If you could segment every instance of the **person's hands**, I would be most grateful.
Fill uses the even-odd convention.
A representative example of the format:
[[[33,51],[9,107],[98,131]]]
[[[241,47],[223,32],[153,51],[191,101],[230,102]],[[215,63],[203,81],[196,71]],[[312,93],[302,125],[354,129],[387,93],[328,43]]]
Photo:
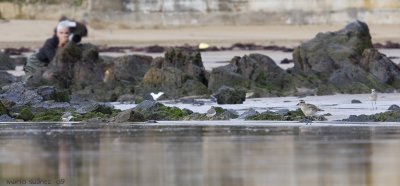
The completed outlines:
[[[68,35],[60,37],[59,38],[59,43],[58,47],[62,47],[66,45],[68,43],[69,39]]]
[[[57,30],[57,35],[59,42],[58,47],[62,47],[68,43],[69,39],[69,37],[70,33],[69,28],[62,28]]]

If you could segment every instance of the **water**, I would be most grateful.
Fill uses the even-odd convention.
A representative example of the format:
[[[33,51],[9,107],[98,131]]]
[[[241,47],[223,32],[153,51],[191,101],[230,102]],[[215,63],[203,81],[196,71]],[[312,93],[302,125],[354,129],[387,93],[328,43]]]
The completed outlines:
[[[400,152],[400,127],[397,123],[351,124],[313,123],[310,127],[300,123],[269,122],[220,121],[216,122],[162,122],[154,124],[139,124],[129,123],[120,125],[110,124],[84,124],[74,123],[70,124],[52,123],[8,123],[0,124],[0,185],[30,185],[29,181],[47,181],[54,185],[111,185],[223,185],[335,185],[400,185],[400,160],[397,156]],[[21,181],[20,184],[6,184],[11,180]]]

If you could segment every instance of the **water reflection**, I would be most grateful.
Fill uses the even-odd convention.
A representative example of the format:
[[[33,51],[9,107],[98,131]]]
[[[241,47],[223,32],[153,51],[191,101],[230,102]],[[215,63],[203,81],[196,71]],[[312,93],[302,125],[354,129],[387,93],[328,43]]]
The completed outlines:
[[[0,124],[0,185],[10,185],[10,181],[26,181],[27,183],[18,182],[12,185],[28,185],[31,180],[48,181],[55,185],[63,181],[62,185],[209,185],[224,185],[228,186],[243,185],[389,185],[400,185],[400,161],[398,157],[400,149],[400,127],[362,126],[355,127],[337,126],[310,127],[300,126],[164,126],[129,125],[119,126],[96,124],[78,124],[71,127],[54,124],[17,124]]]

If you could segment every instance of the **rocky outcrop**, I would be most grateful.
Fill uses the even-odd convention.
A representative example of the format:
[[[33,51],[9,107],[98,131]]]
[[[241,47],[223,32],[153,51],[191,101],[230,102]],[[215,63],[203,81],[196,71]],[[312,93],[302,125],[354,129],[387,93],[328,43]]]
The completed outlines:
[[[261,54],[251,54],[240,57],[235,57],[231,60],[229,65],[215,68],[210,72],[210,80],[208,86],[211,91],[216,92],[221,86],[229,86],[235,88],[239,88],[247,90],[253,90],[257,96],[283,96],[294,90],[293,85],[290,80],[291,79],[291,75],[287,73],[282,69],[269,57]]]
[[[28,80],[27,85],[34,87],[45,85],[50,85],[70,90],[72,94],[89,97],[98,101],[116,101],[119,96],[126,94],[134,94],[136,84],[141,83],[144,75],[150,67],[152,57],[134,55],[115,58],[100,57],[96,46],[89,44],[77,44],[73,42],[69,42],[65,47],[58,51],[54,59],[47,68],[37,72],[32,78]]]
[[[295,65],[292,70],[298,77],[302,76],[310,82],[313,87],[318,87],[317,94],[348,93],[364,93],[369,92],[372,87],[382,92],[396,88],[400,88],[398,83],[399,69],[392,61],[374,49],[372,44],[368,26],[364,22],[356,21],[348,25],[343,29],[336,32],[319,33],[316,37],[311,40],[304,43],[295,49],[293,53],[293,57]]]
[[[203,65],[200,52],[189,49],[169,48],[165,53],[164,58],[157,58],[153,60],[151,67],[144,76],[143,83],[144,88],[141,90],[142,94],[148,94],[155,91],[156,92],[161,91],[165,93],[166,98],[181,97],[191,95],[201,95],[208,94],[207,83],[208,85],[207,74]]]

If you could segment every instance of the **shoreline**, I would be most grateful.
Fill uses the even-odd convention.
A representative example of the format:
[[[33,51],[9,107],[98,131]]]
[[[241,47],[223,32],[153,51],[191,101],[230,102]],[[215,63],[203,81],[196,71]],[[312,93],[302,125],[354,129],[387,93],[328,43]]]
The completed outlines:
[[[83,42],[89,42],[96,45],[117,46],[136,46],[140,47],[152,45],[162,45],[169,46],[189,44],[190,45],[196,45],[202,42],[213,46],[224,47],[230,46],[235,43],[252,43],[260,45],[274,45],[286,47],[295,47],[303,42],[313,38],[317,33],[322,32],[336,31],[343,28],[346,24],[334,25],[261,25],[215,26],[191,27],[128,29],[116,29],[112,28],[106,29],[94,29],[88,26],[89,32],[89,36],[83,39]],[[46,20],[8,20],[10,21],[0,23],[0,49],[9,47],[14,48],[22,47],[35,48],[41,47],[45,40],[50,37],[57,22]],[[369,25],[369,28],[373,43],[384,43],[388,41],[400,43],[400,24],[398,25]]]

